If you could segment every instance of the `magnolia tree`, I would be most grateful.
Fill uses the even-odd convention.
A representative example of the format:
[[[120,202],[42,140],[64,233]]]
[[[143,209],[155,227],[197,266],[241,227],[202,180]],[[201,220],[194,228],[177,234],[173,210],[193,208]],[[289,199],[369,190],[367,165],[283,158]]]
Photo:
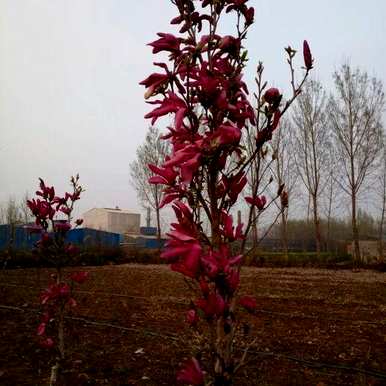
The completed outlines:
[[[237,332],[237,306],[240,305],[249,312],[253,312],[257,302],[252,296],[239,296],[240,272],[243,261],[244,237],[243,224],[233,225],[231,211],[247,183],[247,173],[265,143],[271,139],[281,117],[296,98],[312,66],[313,59],[307,42],[303,43],[304,73],[299,84],[296,80],[293,61],[296,51],[290,47],[286,48],[290,70],[292,94],[286,102],[277,88],[266,89],[266,83],[262,81],[263,65],[259,65],[257,72],[257,88],[254,102],[248,100],[248,89],[243,80],[243,71],[248,57],[243,45],[248,29],[254,22],[254,9],[248,6],[248,0],[173,0],[179,14],[170,23],[181,26],[178,36],[167,33],[158,33],[159,39],[149,44],[155,53],[168,52],[168,62],[155,63],[162,71],[152,74],[140,83],[147,88],[145,98],[158,97],[148,102],[156,107],[145,116],[153,124],[161,117],[174,114],[174,122],[163,139],[170,142],[172,151],[161,166],[148,165],[154,174],[148,182],[164,185],[161,207],[171,203],[176,215],[176,222],[172,223],[168,241],[161,256],[171,263],[171,269],[184,275],[197,298],[192,301],[186,319],[203,337],[203,344],[194,357],[185,363],[177,375],[177,381],[182,384],[205,385],[231,385],[236,372],[244,363],[247,346],[242,356],[237,358],[235,346]],[[252,152],[248,154],[240,143],[240,138],[247,125],[259,125]],[[236,14],[235,36],[220,36],[219,26],[221,18],[228,13]],[[252,196],[246,198],[251,212],[263,210],[266,198],[259,196],[259,186],[255,186]],[[202,217],[204,213],[211,230],[205,233]],[[277,195],[287,194],[281,188]],[[245,229],[251,228],[248,222]],[[249,222],[254,219],[250,214]]]
[[[56,270],[51,276],[51,282],[45,290],[40,294],[40,301],[42,308],[41,321],[37,329],[37,334],[42,347],[56,351],[56,363],[52,368],[50,385],[56,383],[58,371],[65,358],[65,328],[64,321],[67,310],[76,306],[77,304],[73,296],[73,291],[76,284],[81,284],[88,278],[88,272],[83,271],[65,275],[62,268],[69,264],[79,252],[76,246],[66,241],[66,236],[71,227],[72,214],[75,202],[79,199],[83,190],[79,183],[79,176],[71,177],[72,193],[66,192],[63,198],[56,196],[54,187],[45,186],[44,180],[40,179],[40,190],[36,191],[38,198],[26,201],[35,219],[35,225],[28,226],[29,232],[41,234],[34,250],[40,258],[54,266]],[[80,226],[83,221],[78,218],[75,222],[75,227]]]

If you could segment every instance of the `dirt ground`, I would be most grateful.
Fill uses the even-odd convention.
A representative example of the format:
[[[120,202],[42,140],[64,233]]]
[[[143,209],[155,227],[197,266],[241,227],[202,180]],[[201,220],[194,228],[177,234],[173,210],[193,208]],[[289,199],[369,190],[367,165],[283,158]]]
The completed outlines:
[[[252,329],[241,340],[247,342],[257,338],[256,344],[250,353],[248,365],[239,375],[235,385],[386,385],[386,274],[369,271],[340,271],[309,269],[285,269],[245,268],[243,272],[241,294],[254,294],[258,302],[258,312],[252,317],[240,311],[242,321],[252,320]],[[80,286],[76,296],[79,305],[66,321],[69,351],[62,383],[66,385],[174,385],[175,373],[182,361],[191,355],[190,346],[192,331],[183,323],[189,302],[187,287],[181,275],[172,272],[165,266],[123,265],[87,268],[91,273],[90,281]],[[0,270],[0,385],[47,385],[53,358],[47,351],[39,348],[35,334],[39,319],[38,294],[46,283],[50,271],[44,269]]]

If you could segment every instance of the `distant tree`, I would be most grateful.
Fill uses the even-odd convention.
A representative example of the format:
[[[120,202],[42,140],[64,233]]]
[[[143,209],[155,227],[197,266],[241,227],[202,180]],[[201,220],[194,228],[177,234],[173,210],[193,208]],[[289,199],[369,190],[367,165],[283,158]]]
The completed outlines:
[[[320,197],[326,182],[326,167],[329,155],[329,145],[330,131],[327,123],[326,106],[327,101],[325,92],[320,82],[309,80],[306,84],[294,107],[293,120],[295,126],[294,131],[295,160],[299,176],[305,187],[309,197],[312,210],[312,215],[315,234],[315,242],[317,255],[319,255],[321,250],[320,205]]]
[[[148,166],[150,164],[160,166],[164,161],[165,157],[168,153],[169,146],[167,141],[162,141],[159,129],[150,125],[144,143],[138,147],[136,154],[136,159],[129,165],[131,182],[136,191],[141,204],[145,208],[149,207],[153,209],[156,215],[158,241],[161,237],[160,205],[162,198],[162,185],[156,184],[150,184],[149,179],[154,175]]]
[[[286,193],[281,200],[275,202],[281,214],[280,231],[280,236],[285,257],[288,259],[288,232],[287,228],[288,218],[288,211],[289,203],[294,194],[297,178],[297,173],[294,173],[295,165],[294,153],[292,150],[291,135],[293,130],[288,119],[282,119],[275,135],[272,140],[273,159],[274,161],[271,170],[279,186],[285,186]]]
[[[376,202],[376,208],[380,211],[380,215],[378,223],[378,232],[379,254],[380,258],[383,259],[384,251],[384,228],[386,209],[386,148],[384,140],[383,144],[381,156],[381,161],[377,177],[375,186]]]
[[[335,93],[330,99],[329,108],[329,113],[336,142],[338,158],[338,168],[343,171],[343,175],[339,182],[340,187],[351,198],[351,212],[352,234],[354,242],[354,260],[358,262],[360,258],[359,239],[359,233],[357,217],[357,205],[358,195],[366,179],[373,170],[381,148],[383,130],[381,121],[385,100],[382,82],[374,78],[370,78],[368,74],[357,69],[354,70],[346,63],[340,70],[334,73]]]
[[[30,198],[28,192],[25,192],[22,198],[19,202],[18,209],[19,207],[19,215],[23,224],[27,224],[34,221],[34,219],[26,203]]]

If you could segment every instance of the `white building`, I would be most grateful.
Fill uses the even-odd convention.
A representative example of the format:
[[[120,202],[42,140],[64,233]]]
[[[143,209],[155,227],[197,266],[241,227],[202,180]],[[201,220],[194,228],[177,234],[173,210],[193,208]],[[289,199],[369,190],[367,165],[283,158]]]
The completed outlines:
[[[89,228],[122,234],[140,234],[140,214],[125,210],[119,209],[117,206],[115,209],[111,208],[93,208],[83,214],[83,227]]]

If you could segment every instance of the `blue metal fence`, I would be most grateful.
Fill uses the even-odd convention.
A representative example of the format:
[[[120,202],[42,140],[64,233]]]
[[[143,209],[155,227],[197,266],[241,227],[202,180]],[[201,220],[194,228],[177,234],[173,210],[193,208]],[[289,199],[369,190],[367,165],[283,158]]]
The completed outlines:
[[[67,235],[67,241],[82,246],[99,246],[118,247],[123,238],[120,234],[85,228],[77,228],[69,231]],[[39,234],[31,234],[22,226],[13,227],[10,225],[0,225],[0,250],[3,250],[12,247],[13,249],[24,250],[32,249],[34,245],[39,239]]]

